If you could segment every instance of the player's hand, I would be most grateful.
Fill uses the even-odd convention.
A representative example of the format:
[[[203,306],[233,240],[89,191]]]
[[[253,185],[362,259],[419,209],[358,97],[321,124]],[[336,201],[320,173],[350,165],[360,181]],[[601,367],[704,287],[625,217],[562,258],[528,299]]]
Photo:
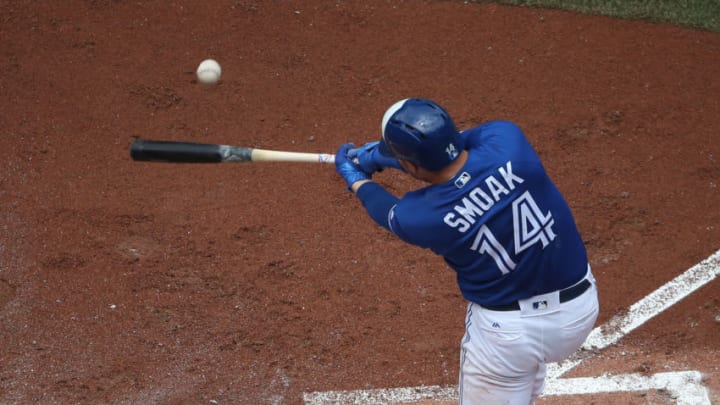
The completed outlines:
[[[365,172],[372,173],[382,170],[387,167],[403,170],[401,166],[396,158],[382,155],[378,147],[379,141],[371,142],[357,148],[353,148],[348,151],[348,158],[356,161]]]
[[[360,165],[349,158],[348,153],[350,149],[354,148],[354,144],[350,143],[346,143],[340,147],[335,156],[335,165],[337,173],[345,180],[349,188],[351,189],[353,184],[358,181],[365,180],[370,180],[371,174],[364,171]]]

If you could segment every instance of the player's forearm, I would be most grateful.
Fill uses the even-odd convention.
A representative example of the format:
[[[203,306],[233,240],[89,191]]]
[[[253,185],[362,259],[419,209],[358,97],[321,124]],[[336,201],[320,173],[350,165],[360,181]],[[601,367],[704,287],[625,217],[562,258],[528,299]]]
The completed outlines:
[[[364,206],[369,216],[379,225],[389,230],[388,218],[390,210],[396,205],[399,199],[390,193],[381,186],[370,180],[362,180],[354,183],[351,187]]]

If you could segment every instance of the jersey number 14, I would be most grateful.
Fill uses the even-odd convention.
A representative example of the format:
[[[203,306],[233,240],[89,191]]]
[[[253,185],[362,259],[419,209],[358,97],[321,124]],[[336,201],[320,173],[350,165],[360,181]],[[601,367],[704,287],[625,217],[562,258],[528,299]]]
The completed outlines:
[[[556,235],[553,231],[554,220],[550,212],[543,213],[528,190],[512,202],[514,246],[515,256],[537,243],[541,243],[543,249],[555,239]],[[506,274],[513,270],[516,266],[508,251],[497,239],[488,226],[484,224],[479,230],[475,238],[471,249],[480,253],[490,255],[494,260],[502,273]]]

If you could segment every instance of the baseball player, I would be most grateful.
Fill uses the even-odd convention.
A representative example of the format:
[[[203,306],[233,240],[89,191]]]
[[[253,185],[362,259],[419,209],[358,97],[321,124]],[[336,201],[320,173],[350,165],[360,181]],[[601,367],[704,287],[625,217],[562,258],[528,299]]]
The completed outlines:
[[[544,169],[541,162],[520,128],[509,121],[490,121],[460,133],[445,109],[431,100],[414,98],[399,101],[386,110],[382,120],[382,139],[357,148],[351,143],[342,144],[336,155],[336,170],[359,199],[372,219],[407,243],[428,249],[441,256],[456,274],[458,286],[467,302],[466,329],[461,344],[459,383],[459,404],[532,404],[544,387],[546,363],[561,361],[579,349],[594,326],[599,310],[596,283],[588,263],[586,250],[567,203]],[[373,173],[388,167],[397,169],[428,184],[397,198],[371,179]]]

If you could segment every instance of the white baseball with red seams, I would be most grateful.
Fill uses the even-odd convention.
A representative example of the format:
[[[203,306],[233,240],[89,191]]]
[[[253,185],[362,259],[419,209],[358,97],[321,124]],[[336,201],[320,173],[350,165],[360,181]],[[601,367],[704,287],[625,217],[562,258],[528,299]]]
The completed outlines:
[[[196,74],[199,81],[206,84],[213,84],[219,81],[221,74],[221,69],[220,65],[216,60],[212,59],[206,59],[201,62],[196,70]]]

